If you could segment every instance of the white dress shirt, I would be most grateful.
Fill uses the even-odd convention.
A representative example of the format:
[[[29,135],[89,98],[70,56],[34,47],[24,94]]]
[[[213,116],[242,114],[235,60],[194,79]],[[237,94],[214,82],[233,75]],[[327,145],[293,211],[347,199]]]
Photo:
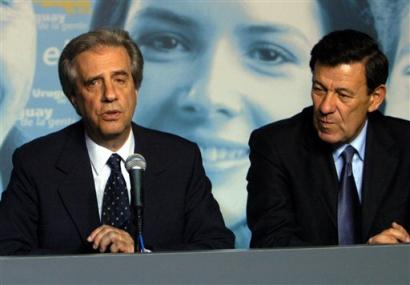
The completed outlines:
[[[108,159],[113,153],[112,151],[95,143],[86,133],[85,136],[86,144],[91,164],[95,187],[98,206],[99,215],[101,220],[102,205],[103,201],[103,196],[106,184],[111,172],[111,170],[107,163]],[[128,156],[134,153],[135,145],[134,137],[132,129],[126,141],[122,147],[116,152],[122,159],[121,164],[121,171],[124,177],[127,186],[128,196],[130,200],[130,178],[128,173],[125,167],[125,162]]]

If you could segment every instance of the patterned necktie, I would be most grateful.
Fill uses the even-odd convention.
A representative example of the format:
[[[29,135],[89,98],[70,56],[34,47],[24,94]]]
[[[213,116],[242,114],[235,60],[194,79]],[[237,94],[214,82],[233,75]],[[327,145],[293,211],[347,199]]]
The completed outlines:
[[[129,230],[130,209],[130,205],[128,196],[128,192],[126,188],[126,184],[123,176],[121,172],[120,161],[121,163],[121,157],[117,154],[112,154],[107,162],[111,169],[111,173],[107,181],[104,193],[102,211],[102,223],[118,228],[125,230]]]
[[[352,170],[352,160],[355,150],[352,146],[348,145],[342,154],[344,162],[344,164],[341,175],[340,183],[340,187],[338,195],[338,230],[339,244],[343,245],[354,244],[360,242],[361,219],[360,208],[360,204]]]

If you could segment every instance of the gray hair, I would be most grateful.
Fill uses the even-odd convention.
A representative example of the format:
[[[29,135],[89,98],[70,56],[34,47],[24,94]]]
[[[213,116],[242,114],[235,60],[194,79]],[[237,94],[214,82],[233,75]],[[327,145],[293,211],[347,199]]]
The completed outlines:
[[[74,65],[74,61],[77,55],[88,50],[98,47],[124,47],[129,55],[131,62],[131,71],[135,87],[138,90],[141,84],[143,71],[143,58],[137,44],[132,40],[127,31],[119,29],[103,28],[83,33],[70,41],[63,50],[59,60],[58,69],[60,82],[65,95],[69,98],[75,95],[76,91],[76,84],[77,74]]]

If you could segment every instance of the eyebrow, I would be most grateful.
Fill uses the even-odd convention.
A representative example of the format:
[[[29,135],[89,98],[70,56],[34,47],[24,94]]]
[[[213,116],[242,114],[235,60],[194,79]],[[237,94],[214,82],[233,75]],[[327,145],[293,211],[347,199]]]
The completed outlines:
[[[124,70],[117,70],[119,71],[115,71],[111,73],[112,76],[123,75],[127,76],[130,74]]]
[[[338,88],[333,89],[337,92],[345,92],[351,95],[352,95],[355,93],[351,90],[346,88],[340,87]],[[312,80],[312,85],[319,85],[326,90],[330,90],[325,86],[323,85],[320,81],[316,80]]]
[[[88,83],[94,80],[98,79],[102,79],[104,78],[103,74],[97,74],[99,75],[92,76],[88,78],[86,78],[82,80],[84,83]],[[122,76],[122,75],[126,76],[130,75],[124,70],[119,70],[111,73],[111,76],[118,76],[118,75]]]
[[[290,26],[278,24],[272,23],[274,24],[256,25],[243,25],[239,27],[236,29],[236,33],[241,34],[270,34],[268,33],[275,34],[282,34],[289,33],[298,37],[308,44],[310,44],[310,42],[306,36],[300,31],[296,28]]]
[[[138,16],[144,18],[152,18],[156,20],[161,21],[167,22],[171,24],[182,26],[198,26],[197,22],[193,20],[193,18],[177,14],[169,10],[161,8],[153,8],[152,7],[148,8],[142,9]]]

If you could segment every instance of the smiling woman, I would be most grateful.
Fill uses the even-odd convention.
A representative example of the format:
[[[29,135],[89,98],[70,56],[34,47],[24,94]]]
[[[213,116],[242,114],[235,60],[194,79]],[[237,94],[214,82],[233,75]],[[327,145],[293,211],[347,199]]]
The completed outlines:
[[[143,0],[139,1],[122,1],[122,7],[116,5],[112,9],[107,7],[110,1],[98,3],[93,16],[92,27],[112,25],[124,27],[139,44],[145,60],[144,82],[140,90],[139,103],[135,118],[137,122],[149,127],[177,134],[196,142],[200,148],[207,174],[212,182],[214,195],[218,201],[226,223],[236,236],[236,247],[248,247],[250,234],[246,224],[246,175],[249,167],[248,152],[248,139],[252,130],[267,123],[285,118],[300,111],[303,107],[310,104],[309,94],[311,78],[308,62],[311,47],[327,30],[334,17],[327,17],[325,9],[330,5],[323,1],[174,1],[161,1]],[[331,7],[343,15],[338,1],[332,1]],[[112,11],[110,17],[106,11]]]
[[[315,20],[318,8],[313,1],[301,2],[290,9],[285,3],[220,2],[216,3],[204,2],[199,3],[187,2],[180,5],[163,1],[142,1],[140,6],[135,4],[131,7],[125,26],[139,44],[146,61],[146,79],[141,89],[140,106],[136,113],[136,121],[154,128],[178,134],[198,143],[204,160],[204,165],[213,185],[213,192],[221,207],[225,221],[236,234],[238,247],[247,247],[249,243],[245,219],[246,195],[246,173],[249,166],[247,141],[250,133],[253,129],[269,122],[284,118],[296,112],[309,103],[308,91],[310,83],[310,72],[308,68],[309,49],[321,34],[321,27]],[[226,12],[231,16],[227,20]],[[296,79],[301,81],[294,85]]]

